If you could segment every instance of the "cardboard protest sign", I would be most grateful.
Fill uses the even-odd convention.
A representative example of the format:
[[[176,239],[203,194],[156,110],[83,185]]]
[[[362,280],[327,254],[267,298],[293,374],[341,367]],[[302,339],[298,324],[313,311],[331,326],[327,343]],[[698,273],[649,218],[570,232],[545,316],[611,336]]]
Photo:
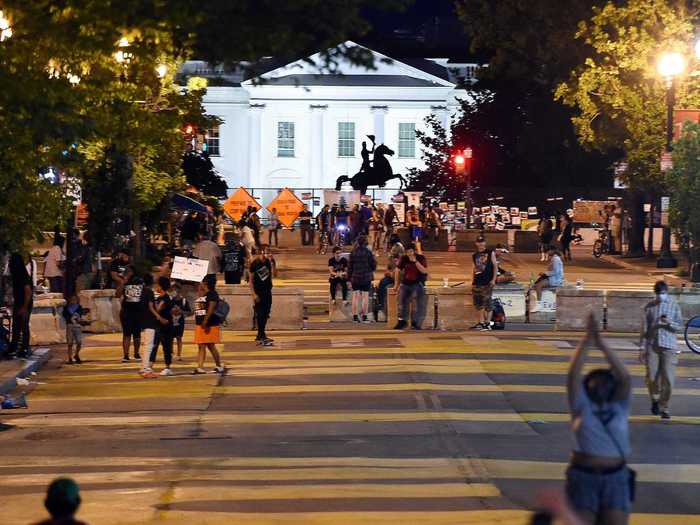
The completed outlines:
[[[269,212],[275,207],[280,223],[290,228],[302,210],[303,210],[304,204],[294,193],[287,188],[284,188],[266,208]]]
[[[209,264],[207,260],[189,258],[176,256],[173,263],[171,274],[171,279],[175,279],[194,282],[201,282],[207,274]]]
[[[240,219],[249,206],[253,206],[257,211],[262,207],[249,192],[242,187],[240,187],[237,191],[232,194],[226,201],[223,206],[224,210],[229,217],[236,221]]]

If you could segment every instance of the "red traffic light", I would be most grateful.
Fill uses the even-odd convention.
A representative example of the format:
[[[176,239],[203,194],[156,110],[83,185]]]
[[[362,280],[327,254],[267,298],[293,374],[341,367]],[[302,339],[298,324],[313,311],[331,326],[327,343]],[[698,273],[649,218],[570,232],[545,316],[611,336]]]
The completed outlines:
[[[454,161],[455,165],[459,166],[463,166],[464,165],[466,160],[464,155],[458,154],[454,156]]]

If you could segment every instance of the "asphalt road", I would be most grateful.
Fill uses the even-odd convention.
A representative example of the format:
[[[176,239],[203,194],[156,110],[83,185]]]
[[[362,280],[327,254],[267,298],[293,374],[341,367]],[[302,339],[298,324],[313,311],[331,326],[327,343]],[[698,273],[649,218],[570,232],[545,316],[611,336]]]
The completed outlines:
[[[0,433],[0,496],[4,524],[24,524],[43,518],[42,500],[46,484],[57,475],[72,475],[82,487],[84,505],[78,517],[92,524],[152,523],[319,524],[526,524],[535,494],[544,487],[561,483],[570,446],[564,392],[564,377],[575,336],[554,334],[394,332],[362,327],[351,330],[292,332],[276,338],[276,347],[256,349],[250,333],[225,332],[224,352],[228,375],[190,376],[195,347],[186,344],[184,362],[175,364],[175,377],[145,380],[137,374],[135,364],[121,364],[117,335],[91,336],[83,365],[63,365],[58,355],[39,376],[29,397],[30,410],[0,413],[0,420],[10,428]],[[628,339],[612,339],[634,374],[632,441],[641,483],[632,524],[700,524],[700,451],[699,436],[700,356],[682,355],[671,423],[650,416],[633,345]],[[592,364],[600,364],[600,355],[593,353]]]

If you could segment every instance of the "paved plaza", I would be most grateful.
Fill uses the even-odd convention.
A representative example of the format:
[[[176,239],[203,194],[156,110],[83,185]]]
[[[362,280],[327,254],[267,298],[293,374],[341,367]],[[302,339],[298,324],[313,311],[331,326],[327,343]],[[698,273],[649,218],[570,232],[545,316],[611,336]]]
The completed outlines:
[[[110,524],[135,523],[336,524],[346,523],[525,524],[536,493],[542,488],[561,483],[570,447],[564,389],[566,366],[577,336],[548,333],[399,333],[370,328],[359,330],[320,330],[275,334],[276,347],[262,349],[253,345],[251,333],[225,332],[224,358],[229,369],[227,375],[191,376],[195,346],[186,343],[184,361],[175,365],[175,377],[143,380],[133,364],[121,364],[118,335],[90,336],[82,365],[67,366],[58,355],[40,372],[26,411],[2,412],[2,422],[10,428],[0,433],[3,524],[25,524],[43,517],[42,500],[46,484],[57,475],[68,475],[80,482],[84,503],[79,517],[91,523]],[[633,456],[641,481],[632,524],[687,524],[700,522],[698,446],[700,361],[693,354],[682,355],[671,423],[664,423],[650,415],[632,339],[615,337],[610,342],[623,355],[634,376],[632,430]],[[592,362],[602,362],[594,352]]]

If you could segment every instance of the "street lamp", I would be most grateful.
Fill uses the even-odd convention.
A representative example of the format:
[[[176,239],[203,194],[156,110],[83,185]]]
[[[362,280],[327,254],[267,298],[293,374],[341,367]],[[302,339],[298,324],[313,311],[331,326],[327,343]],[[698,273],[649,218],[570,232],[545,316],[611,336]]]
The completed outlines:
[[[0,10],[0,42],[1,42],[11,37],[13,33],[10,24],[9,20],[5,17],[2,10]]]
[[[675,101],[676,79],[685,69],[686,63],[684,56],[677,52],[668,52],[661,56],[657,66],[659,72],[664,78],[666,82],[666,106],[667,120],[665,149],[668,154],[672,151],[673,133],[673,117]],[[671,232],[668,224],[663,224],[663,230],[661,252],[657,262],[657,268],[673,268],[677,267],[677,261],[673,256],[671,252]],[[699,47],[696,44],[696,53]],[[653,229],[653,221],[650,225]]]

